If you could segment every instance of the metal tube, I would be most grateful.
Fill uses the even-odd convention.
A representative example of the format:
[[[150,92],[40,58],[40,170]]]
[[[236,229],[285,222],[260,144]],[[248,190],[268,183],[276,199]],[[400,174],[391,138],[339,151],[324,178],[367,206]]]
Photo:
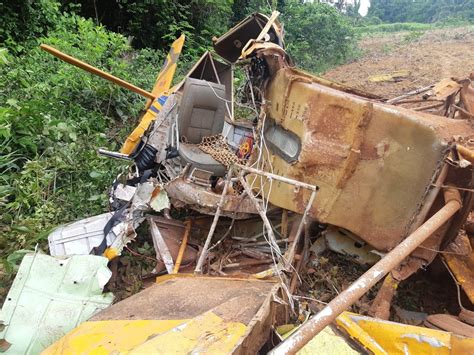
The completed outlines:
[[[318,313],[301,326],[302,327],[269,353],[274,354],[294,354],[298,351],[316,335],[335,320],[340,314],[353,304],[390,271],[397,266],[421,244],[453,216],[461,207],[461,199],[458,191],[454,189],[449,189],[445,191],[445,206],[441,209],[385,256],[357,280],[352,285],[337,296]]]
[[[274,234],[272,226],[264,210],[257,199],[252,192],[251,188],[245,180],[241,173],[239,176],[239,179],[245,191],[255,206],[260,216],[263,221],[269,237],[272,247],[280,253],[280,249],[277,242],[276,238]]]
[[[421,111],[434,108],[440,107],[444,105],[444,102],[440,102],[442,103],[439,103],[428,105],[423,106],[414,108],[412,108],[412,110],[417,111]]]
[[[394,104],[408,97],[412,96],[428,91],[434,87],[434,85],[429,85],[429,86],[414,90],[398,97],[394,98],[391,99],[386,101],[387,104]]]
[[[190,233],[192,221],[190,220],[189,220],[185,222],[185,229],[182,242],[181,243],[180,247],[176,260],[173,271],[172,273],[175,274],[179,272],[179,270],[184,254],[187,245],[189,233]]]
[[[52,47],[41,43],[40,48],[43,50],[66,62],[82,69],[90,73],[94,74],[114,83],[120,86],[136,93],[149,99],[153,100],[157,97],[149,92],[136,86],[121,79],[103,71],[93,66],[75,58],[64,53]]]
[[[474,163],[474,152],[471,150],[461,145],[457,144],[456,147],[457,150],[459,154],[463,156],[462,157],[471,163]]]
[[[304,213],[300,222],[293,242],[292,245],[289,250],[288,255],[286,262],[286,265],[285,265],[287,269],[291,268],[297,245],[304,226],[307,223],[306,218],[307,220],[307,215],[309,211],[313,204],[314,200],[316,196],[316,189],[312,191],[310,198],[306,207]]]
[[[214,216],[213,222],[210,229],[200,256],[198,260],[197,265],[194,272],[197,273],[202,273],[202,267],[206,257],[210,243],[219,219],[224,202],[224,199],[226,195],[231,181],[232,175],[232,169],[229,169],[227,178],[217,207],[216,213]]]
[[[238,164],[234,165],[242,170],[243,170],[250,173],[259,175],[267,177],[267,178],[276,180],[280,181],[297,186],[297,187],[301,187],[314,191],[318,190],[318,186],[312,185],[292,179],[281,176],[263,171],[249,167]]]
[[[133,160],[129,155],[117,152],[107,150],[100,148],[97,150],[98,154],[104,156],[116,159],[131,160]]]

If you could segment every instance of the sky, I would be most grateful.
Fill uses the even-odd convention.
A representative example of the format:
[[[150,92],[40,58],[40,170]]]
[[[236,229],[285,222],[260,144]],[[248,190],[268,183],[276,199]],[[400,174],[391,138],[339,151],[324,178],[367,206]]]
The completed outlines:
[[[367,14],[368,8],[370,5],[370,0],[361,0],[361,6],[359,12],[359,13],[361,16],[365,16]],[[353,0],[347,2],[353,2]]]
[[[370,0],[361,0],[361,6],[359,12],[361,16],[365,16],[367,13],[368,9],[370,5]],[[313,0],[305,0],[305,2],[313,2]],[[351,0],[352,2],[353,4],[353,0]]]
[[[370,4],[370,1],[368,0],[361,0],[361,6],[359,11],[360,15],[365,16],[367,13],[368,8]]]

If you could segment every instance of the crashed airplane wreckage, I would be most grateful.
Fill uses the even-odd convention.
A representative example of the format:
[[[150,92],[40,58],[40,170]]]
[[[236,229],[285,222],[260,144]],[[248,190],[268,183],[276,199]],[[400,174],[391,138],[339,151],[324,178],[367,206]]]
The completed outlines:
[[[375,354],[425,352],[449,353],[474,352],[474,317],[465,302],[474,302],[473,252],[468,237],[460,232],[471,210],[472,180],[473,99],[471,82],[463,81],[454,94],[467,87],[455,105],[459,110],[446,116],[429,114],[387,103],[383,99],[314,76],[296,69],[284,48],[282,28],[275,13],[270,17],[255,13],[214,41],[214,53],[206,52],[177,86],[170,87],[185,37],[180,37],[174,44],[151,93],[143,90],[46,46],[41,47],[64,60],[140,94],[148,99],[142,119],[118,153],[100,149],[99,154],[133,162],[127,176],[118,176],[110,191],[111,212],[57,228],[49,237],[50,254],[59,260],[79,255],[113,260],[136,238],[138,225],[146,223],[157,254],[156,284],[98,312],[85,322],[64,327],[61,334],[42,343],[45,353],[88,352],[98,349],[108,352],[190,352],[249,353],[269,351],[276,354],[295,353],[303,348],[318,353],[337,346],[342,353],[371,352]],[[429,316],[425,321],[428,328],[388,322],[391,306],[398,284],[432,262],[442,252],[441,258],[459,287],[460,317],[442,314]],[[306,297],[297,290],[315,245],[322,242],[326,247],[372,265],[363,275],[318,311],[296,322],[303,323],[286,333],[281,326],[295,322],[302,307],[298,302]],[[345,312],[382,278],[382,284],[368,312],[372,317]],[[16,349],[38,349],[39,334],[27,345],[24,338],[15,343],[14,310],[0,335]],[[230,244],[231,252],[217,261],[215,250]],[[188,211],[186,221],[171,218],[177,208]],[[238,70],[245,83],[235,88],[234,75]],[[15,279],[15,294],[5,302],[21,302]]]

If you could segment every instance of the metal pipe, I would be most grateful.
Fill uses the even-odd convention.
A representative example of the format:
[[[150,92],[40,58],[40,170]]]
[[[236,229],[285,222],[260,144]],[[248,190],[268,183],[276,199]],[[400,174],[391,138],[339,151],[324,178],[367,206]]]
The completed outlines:
[[[283,209],[281,219],[281,234],[282,238],[286,238],[288,235],[288,211],[285,209]]]
[[[396,97],[386,101],[387,104],[394,104],[408,97],[412,96],[428,91],[434,87],[434,85],[430,85],[419,89],[414,90],[398,97]]]
[[[310,198],[308,202],[301,220],[298,227],[293,243],[288,252],[286,263],[286,267],[287,269],[291,268],[297,245],[304,226],[307,222],[307,216],[314,202],[316,195],[317,187],[316,189],[312,191]]]
[[[281,176],[263,171],[249,167],[238,164],[235,164],[236,167],[247,172],[267,177],[267,178],[272,179],[294,185],[298,187],[301,187],[314,191],[318,190],[318,186],[312,185],[292,179]]]
[[[456,147],[457,150],[463,158],[471,163],[474,163],[474,152],[471,150],[461,145],[457,144]]]
[[[179,270],[184,254],[187,245],[189,233],[190,233],[192,221],[191,220],[187,220],[186,222],[185,220],[185,229],[182,242],[181,243],[180,247],[176,260],[173,271],[172,273],[175,274],[179,272]]]
[[[280,249],[277,242],[272,226],[266,214],[266,213],[253,193],[251,187],[250,187],[241,173],[239,176],[239,179],[245,191],[255,206],[260,216],[263,221],[269,237],[271,246],[280,254]]]
[[[444,102],[440,102],[442,103],[439,103],[428,105],[423,106],[414,108],[412,108],[412,110],[417,111],[421,111],[434,108],[440,107],[444,105]]]
[[[99,155],[105,156],[110,158],[128,160],[133,160],[129,155],[117,152],[107,150],[100,148],[97,151]]]
[[[398,245],[358,279],[352,285],[337,296],[318,313],[301,326],[298,330],[269,353],[273,354],[294,354],[298,351],[316,335],[335,320],[340,314],[353,304],[389,272],[397,266],[419,246],[454,215],[462,207],[460,193],[454,188],[445,190],[444,195],[446,204],[442,208],[415,231],[406,238]]]
[[[91,65],[66,54],[52,47],[41,43],[40,48],[43,50],[68,63],[80,68],[88,72],[96,75],[101,77],[106,80],[110,81],[120,86],[136,93],[149,99],[153,100],[157,97],[149,92],[136,86],[121,79],[103,71]]]
[[[441,170],[435,182],[431,187],[423,203],[423,205],[409,230],[410,233],[414,231],[425,221],[427,216],[443,185],[446,179],[449,168],[448,163],[443,163]]]
[[[232,169],[229,169],[228,174],[217,208],[213,221],[204,245],[203,249],[199,258],[194,273],[202,273],[202,267],[206,257],[210,243],[219,219],[224,202],[225,197],[227,193],[231,181],[232,175]]]

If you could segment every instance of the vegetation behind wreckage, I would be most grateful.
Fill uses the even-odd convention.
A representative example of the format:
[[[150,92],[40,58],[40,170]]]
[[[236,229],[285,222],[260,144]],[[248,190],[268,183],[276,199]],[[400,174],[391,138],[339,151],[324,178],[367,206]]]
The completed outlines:
[[[179,65],[181,75],[211,44],[212,36],[221,34],[231,25],[249,13],[258,10],[262,7],[258,2],[240,4],[229,1],[108,1],[100,2],[107,10],[97,14],[85,1],[81,7],[67,1],[40,0],[36,1],[2,1],[0,39],[3,44],[0,50],[0,76],[2,84],[0,91],[0,141],[2,145],[0,160],[1,177],[0,188],[1,229],[0,254],[2,265],[0,287],[5,293],[25,249],[31,250],[37,244],[44,248],[48,232],[56,225],[102,212],[107,209],[106,190],[122,167],[117,161],[97,157],[96,148],[101,147],[117,150],[132,127],[144,103],[141,98],[47,55],[38,48],[40,43],[49,44],[65,52],[144,88],[151,88],[170,44],[181,32],[186,34],[186,46]],[[288,12],[292,17],[287,29],[289,42],[296,40],[302,45],[292,47],[295,54],[313,51],[315,55],[314,65],[305,57],[300,61],[308,64],[307,69],[318,70],[320,65],[341,63],[348,57],[352,33],[341,14],[327,5],[304,6],[288,0]],[[303,41],[296,24],[291,24],[304,12],[307,31],[313,21],[320,28]],[[322,33],[319,43],[309,42],[318,38],[317,33]],[[332,31],[325,31],[324,27],[330,25]],[[336,33],[331,33],[338,26],[342,28]],[[234,8],[241,10],[235,17]],[[118,31],[127,30],[120,34],[110,30]],[[125,35],[134,37],[131,42]],[[324,48],[319,53],[315,48]]]

